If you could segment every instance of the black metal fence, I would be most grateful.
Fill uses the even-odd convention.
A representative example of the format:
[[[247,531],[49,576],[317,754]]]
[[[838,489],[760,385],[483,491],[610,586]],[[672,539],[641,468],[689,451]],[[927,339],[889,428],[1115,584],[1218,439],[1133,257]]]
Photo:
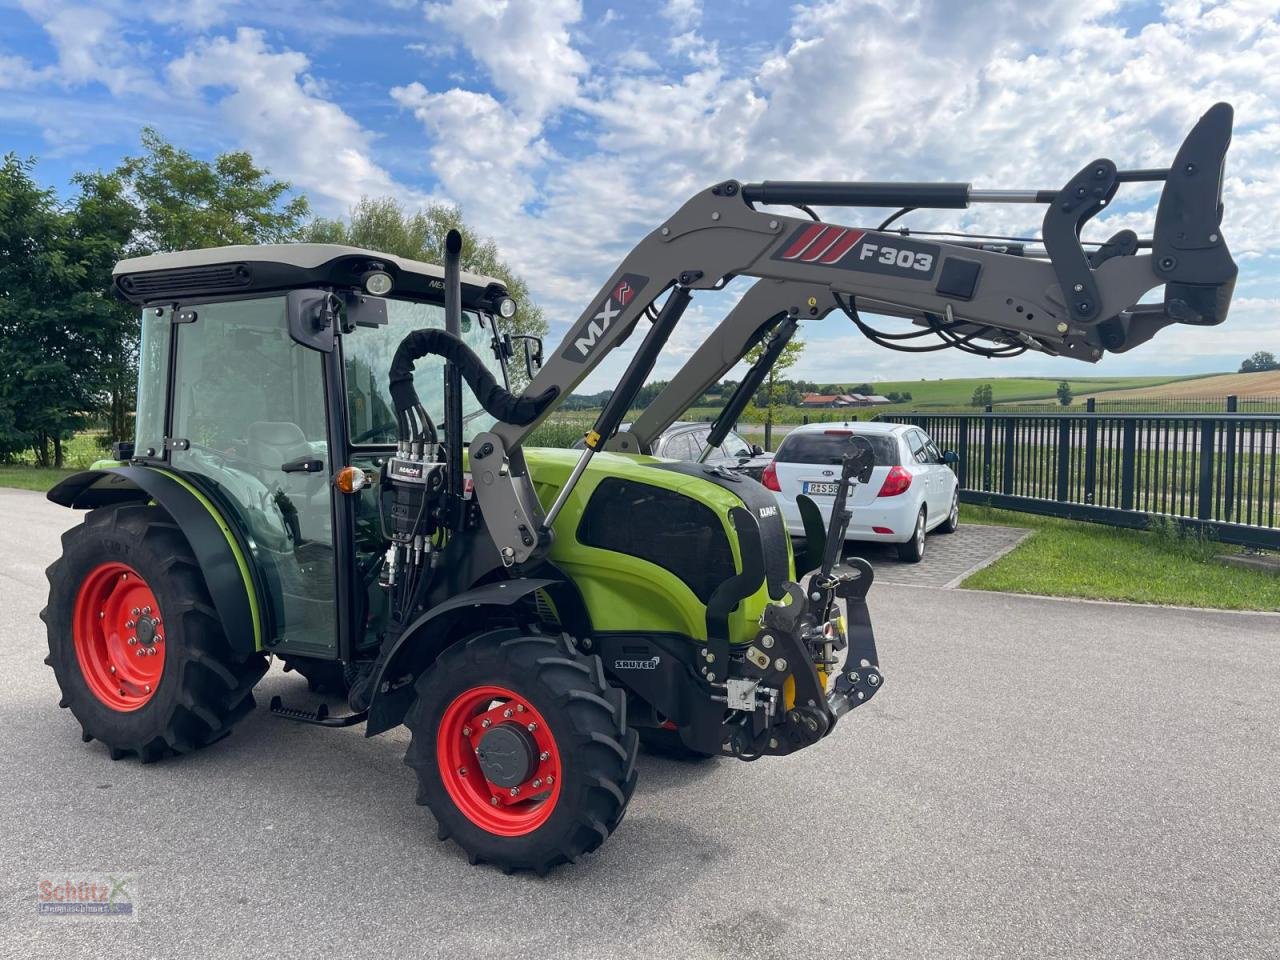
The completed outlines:
[[[964,501],[1127,527],[1145,527],[1153,516],[1172,517],[1187,525],[1200,528],[1221,541],[1280,550],[1280,416],[1237,414],[984,414],[882,415],[878,420],[919,425],[943,448],[957,452],[956,468]]]
[[[1192,398],[1181,397],[1119,398],[1110,399],[1104,396],[1088,398],[1083,406],[1079,405],[1065,407],[1051,401],[1030,403],[1024,402],[1006,402],[994,404],[994,409],[1001,412],[1018,413],[1054,412],[1062,414],[1076,414],[1084,412],[1115,413],[1257,413],[1261,414],[1280,413],[1280,396],[1245,396],[1229,395]]]

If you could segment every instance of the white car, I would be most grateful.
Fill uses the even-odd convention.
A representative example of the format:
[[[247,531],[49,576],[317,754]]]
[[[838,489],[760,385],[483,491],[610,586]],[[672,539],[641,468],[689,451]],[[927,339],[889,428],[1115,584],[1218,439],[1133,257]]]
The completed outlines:
[[[900,560],[919,563],[925,552],[925,534],[933,530],[949,534],[958,527],[958,480],[950,465],[955,459],[955,454],[944,454],[920,428],[908,425],[866,422],[806,424],[793,429],[781,442],[772,462],[764,469],[760,482],[775,493],[790,534],[802,536],[805,532],[796,497],[804,493],[817,504],[825,525],[829,523],[841,468],[841,455],[847,451],[850,436],[864,437],[873,449],[875,466],[868,484],[857,484],[847,502],[852,514],[845,539],[897,543]]]

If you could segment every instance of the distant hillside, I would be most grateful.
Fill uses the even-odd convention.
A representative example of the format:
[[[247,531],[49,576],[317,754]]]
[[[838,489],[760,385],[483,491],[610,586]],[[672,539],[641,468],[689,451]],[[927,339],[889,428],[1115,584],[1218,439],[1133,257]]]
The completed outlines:
[[[1211,375],[1133,389],[1106,392],[1107,400],[1142,399],[1207,399],[1235,395],[1242,398],[1253,397],[1280,397],[1280,370],[1255,373],[1243,373]],[[1077,400],[1081,401],[1094,394],[1077,390]]]
[[[1036,378],[990,377],[929,380],[878,381],[873,384],[876,393],[883,395],[893,392],[911,394],[910,407],[947,406],[965,406],[969,404],[975,388],[987,384],[992,385],[993,403],[1004,403],[1055,399],[1060,378]],[[1204,375],[1196,375],[1192,378],[1171,376],[1126,377],[1072,377],[1067,380],[1077,397],[1128,390],[1166,387],[1190,379],[1203,379]]]

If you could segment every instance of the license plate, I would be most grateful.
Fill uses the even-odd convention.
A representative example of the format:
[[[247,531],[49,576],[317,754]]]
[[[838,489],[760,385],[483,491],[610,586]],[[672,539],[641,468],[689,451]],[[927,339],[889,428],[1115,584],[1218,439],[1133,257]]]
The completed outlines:
[[[802,492],[807,495],[825,495],[832,496],[836,495],[839,486],[838,482],[816,481],[803,481]]]

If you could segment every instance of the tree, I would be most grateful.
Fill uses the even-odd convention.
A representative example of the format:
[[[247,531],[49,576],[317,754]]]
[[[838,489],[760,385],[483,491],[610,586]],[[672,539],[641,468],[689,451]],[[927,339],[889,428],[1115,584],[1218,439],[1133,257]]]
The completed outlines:
[[[533,300],[525,283],[502,258],[496,243],[491,239],[482,237],[465,225],[460,208],[446,204],[432,203],[411,212],[390,197],[374,198],[365,197],[351,208],[347,219],[316,219],[306,226],[303,237],[310,242],[344,243],[422,261],[440,263],[444,239],[450,229],[457,229],[463,236],[462,261],[463,269],[500,279],[519,307],[512,321],[503,321],[507,332],[545,337],[549,330],[541,309]]]
[[[1069,383],[1064,380],[1058,384],[1056,391],[1057,400],[1061,406],[1065,407],[1070,406],[1074,398],[1073,392]]]
[[[1280,363],[1272,353],[1265,351],[1258,351],[1242,362],[1239,372],[1243,373],[1268,371],[1280,369]]]
[[[793,338],[786,345],[769,370],[761,389],[756,396],[756,406],[763,415],[766,429],[766,437],[771,437],[775,407],[782,405],[789,391],[794,390],[794,386],[788,382],[781,380],[780,375],[792,367],[802,357],[804,342]],[[757,362],[768,346],[768,338],[747,351],[744,359],[753,364]]]
[[[76,214],[86,236],[99,237],[92,268],[104,301],[97,313],[105,337],[101,387],[107,416],[107,442],[131,435],[127,414],[135,400],[139,327],[136,308],[121,302],[109,293],[111,268],[117,258],[228,245],[274,243],[296,240],[310,208],[304,195],[291,195],[291,185],[257,166],[249,152],[237,151],[221,154],[206,162],[169,143],[155,129],[145,127],[141,135],[142,154],[124,159],[115,170],[77,176]]]
[[[228,245],[288,242],[297,239],[310,208],[303,195],[290,196],[291,183],[270,177],[269,171],[257,166],[248,152],[238,151],[220,154],[211,162],[200,160],[167,142],[156,130],[147,127],[140,136],[145,153],[125,159],[114,173],[133,197],[138,215],[129,251],[131,255]]]
[[[987,383],[979,386],[974,389],[970,402],[973,407],[984,407],[993,404],[993,392],[991,384]]]
[[[77,234],[73,219],[50,190],[39,188],[30,174],[35,162],[8,154],[0,165],[0,367],[6,374],[0,381],[0,453],[8,457],[30,446],[39,466],[63,466],[62,442],[85,423],[87,413],[93,411],[100,364],[97,351],[99,334],[92,321],[99,291],[88,263],[92,252]]]

